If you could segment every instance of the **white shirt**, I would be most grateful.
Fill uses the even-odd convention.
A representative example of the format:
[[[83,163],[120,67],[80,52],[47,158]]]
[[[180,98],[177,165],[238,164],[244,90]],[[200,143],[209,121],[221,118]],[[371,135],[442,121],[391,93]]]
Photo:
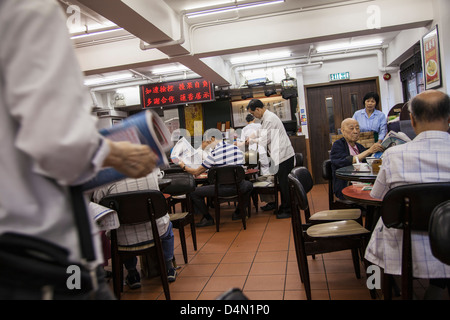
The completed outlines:
[[[242,130],[240,140],[244,142],[245,142],[245,140],[253,135],[256,137],[257,135],[258,137],[258,131],[261,127],[261,124],[259,123],[249,123],[249,124],[245,126]],[[258,146],[258,144],[257,143],[253,143],[249,145],[248,149],[256,151]]]
[[[86,100],[88,93],[83,84],[83,78],[68,35],[65,17],[58,2],[50,0],[1,0],[0,6],[0,136],[2,149],[0,153],[0,234],[6,232],[17,232],[38,237],[59,245],[69,250],[71,259],[79,261],[80,255],[77,235],[68,193],[68,186],[78,181],[86,181],[95,176],[109,151],[105,142],[100,149],[102,139],[97,131],[94,118],[90,114],[90,103]],[[102,260],[100,241],[95,241],[98,260]],[[96,232],[95,226],[91,232]]]
[[[294,156],[295,153],[289,138],[282,122],[277,115],[270,111],[266,109],[261,119],[261,123],[260,136],[258,140],[258,143],[267,150],[270,154],[271,159],[276,167],[277,166],[284,161]]]
[[[115,194],[133,191],[144,190],[159,190],[158,181],[158,175],[159,169],[155,169],[154,171],[145,177],[137,179],[128,178],[108,185],[96,190],[93,197],[94,201],[98,203],[101,199],[110,194]],[[151,223],[144,223],[144,224],[120,226],[117,230],[117,238],[118,244],[123,246],[134,245],[148,242],[148,241],[153,240],[153,235],[151,227]],[[160,237],[166,233],[170,223],[170,217],[168,213],[166,215],[156,220],[157,227]]]
[[[383,153],[383,164],[371,192],[371,197],[382,199],[389,190],[398,186],[409,184],[439,182],[450,181],[450,134],[440,131],[427,131],[421,133],[411,142],[390,148]],[[403,231],[399,229],[387,228],[380,217],[367,247],[365,257],[369,261],[385,269],[385,273],[397,275],[401,274],[401,248]],[[450,266],[442,263],[432,255],[427,232],[412,232],[413,276],[420,278],[450,278]]]

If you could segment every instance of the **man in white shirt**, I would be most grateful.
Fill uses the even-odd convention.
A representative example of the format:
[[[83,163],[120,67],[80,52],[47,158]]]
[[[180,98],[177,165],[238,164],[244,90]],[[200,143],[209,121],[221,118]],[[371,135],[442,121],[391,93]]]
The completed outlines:
[[[70,261],[81,263],[82,259],[69,189],[71,185],[81,184],[93,178],[103,166],[111,166],[127,176],[142,177],[152,171],[156,163],[156,157],[147,146],[133,145],[127,142],[116,143],[105,139],[98,133],[94,119],[90,113],[90,104],[85,98],[89,97],[83,82],[83,78],[67,31],[65,15],[56,1],[48,0],[1,0],[0,5],[0,114],[0,133],[2,149],[0,156],[0,236],[11,233],[46,241],[59,246],[68,251]],[[18,272],[12,277],[0,277],[0,299],[40,299],[42,294],[38,277],[28,276],[23,272]],[[93,237],[96,260],[85,266],[90,269],[97,268],[103,261],[99,237]],[[106,283],[100,283],[96,298],[108,299],[113,297]],[[87,299],[91,294],[76,295],[72,290],[72,297]],[[91,225],[91,234],[99,235],[95,225]],[[58,286],[67,287],[65,281]],[[22,278],[31,280],[23,282]]]
[[[251,137],[252,135],[256,136],[258,131],[261,127],[261,123],[255,123],[255,117],[249,113],[246,117],[246,119],[247,125],[242,129],[241,133],[240,142],[245,142],[247,138]],[[252,150],[256,152],[258,145],[257,143],[253,143],[248,146],[248,150]]]
[[[259,138],[249,140],[249,144],[256,142],[267,149],[270,156],[272,164],[271,169],[272,173],[277,175],[281,196],[281,204],[277,213],[277,218],[282,219],[291,217],[290,206],[290,198],[288,186],[288,175],[294,167],[294,157],[295,153],[289,138],[282,122],[274,113],[266,109],[263,103],[257,99],[252,99],[248,104],[247,108],[252,115],[261,120],[261,126]]]
[[[409,184],[439,182],[450,181],[450,136],[448,132],[450,120],[450,100],[449,96],[439,91],[430,90],[417,95],[410,103],[411,120],[412,126],[417,135],[412,141],[405,144],[389,148],[383,153],[383,164],[371,192],[372,197],[382,199],[389,190],[398,186]],[[399,229],[387,228],[380,217],[366,250],[365,259],[383,268],[386,274],[401,275],[401,247],[403,231]],[[424,232],[412,232],[413,276],[419,278],[429,278],[431,284],[426,294],[429,298],[436,292],[438,287],[446,287],[443,279],[447,279],[447,284],[450,277],[450,266],[438,261],[431,253],[428,234]]]

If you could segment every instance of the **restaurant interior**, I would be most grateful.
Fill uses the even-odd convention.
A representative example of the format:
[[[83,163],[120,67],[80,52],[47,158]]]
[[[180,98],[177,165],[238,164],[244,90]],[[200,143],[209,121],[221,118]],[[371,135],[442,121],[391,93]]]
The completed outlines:
[[[215,128],[227,136],[231,129],[238,130],[245,126],[246,106],[253,97],[259,99],[282,120],[295,152],[303,155],[303,164],[311,174],[314,184],[308,195],[311,214],[329,209],[329,182],[323,173],[323,162],[328,159],[331,145],[341,133],[341,122],[363,107],[363,97],[368,92],[377,92],[380,97],[378,109],[384,113],[393,126],[409,121],[406,102],[421,92],[433,87],[447,93],[450,83],[447,72],[450,68],[450,28],[450,2],[446,0],[205,0],[58,0],[67,16],[67,25],[85,80],[93,115],[97,117],[99,129],[108,127],[146,109],[156,112],[171,133],[172,142],[178,141],[181,129],[195,148],[207,129]],[[176,281],[170,284],[170,295],[173,300],[214,300],[231,288],[239,288],[247,298],[254,300],[303,300],[309,298],[300,277],[294,243],[294,235],[290,219],[277,219],[274,214],[252,206],[245,230],[241,221],[231,220],[235,207],[232,201],[221,205],[221,224],[219,232],[212,226],[196,229],[197,251],[193,248],[191,231],[186,227],[188,264],[184,260],[179,233],[175,230],[175,257],[179,267]],[[359,300],[384,299],[381,290],[371,291],[367,288],[364,263],[360,260],[361,278],[356,279],[350,250],[308,256],[312,300]],[[141,289],[133,290],[124,285],[121,300],[164,300],[165,296],[160,277],[143,277]],[[439,79],[428,83],[427,72],[430,64],[425,53],[424,40],[433,35],[438,43],[436,72]],[[184,87],[204,85],[207,89],[197,96],[192,90],[173,98],[163,94],[169,86]],[[414,280],[414,293],[421,296],[429,283],[425,280]],[[175,212],[182,210],[181,203],[176,203]]]

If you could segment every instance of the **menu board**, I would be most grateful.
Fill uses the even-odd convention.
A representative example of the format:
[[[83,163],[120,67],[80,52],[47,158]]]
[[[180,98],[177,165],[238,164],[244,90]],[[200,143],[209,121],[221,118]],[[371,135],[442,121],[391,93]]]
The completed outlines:
[[[423,63],[425,83],[425,89],[430,89],[435,88],[441,86],[442,79],[441,78],[441,73],[439,49],[439,43],[438,28],[437,26],[433,29],[422,38],[422,45]]]
[[[193,79],[173,82],[157,83],[142,85],[140,86],[141,100],[141,105],[144,109],[149,108],[177,105],[211,101],[215,100],[213,83],[202,78],[198,79]]]

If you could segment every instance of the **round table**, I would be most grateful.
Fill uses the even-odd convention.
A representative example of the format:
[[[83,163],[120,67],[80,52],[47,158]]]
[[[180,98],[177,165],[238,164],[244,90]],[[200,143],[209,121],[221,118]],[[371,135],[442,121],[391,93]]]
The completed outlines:
[[[342,192],[345,198],[357,203],[362,204],[374,206],[381,206],[382,204],[382,199],[377,199],[370,196],[370,190],[362,190],[368,186],[364,186],[352,185],[345,187],[342,191]]]
[[[337,169],[335,173],[336,178],[349,181],[356,181],[372,183],[376,180],[377,175],[373,173],[371,172],[373,171],[355,171],[353,166],[351,165],[352,166],[348,166]]]
[[[359,204],[367,206],[367,211],[366,215],[365,228],[372,232],[380,215],[380,209],[382,205],[382,199],[373,198],[370,195],[371,190],[362,190],[367,188],[367,186],[355,185],[351,185],[344,188],[342,192],[345,198]]]

